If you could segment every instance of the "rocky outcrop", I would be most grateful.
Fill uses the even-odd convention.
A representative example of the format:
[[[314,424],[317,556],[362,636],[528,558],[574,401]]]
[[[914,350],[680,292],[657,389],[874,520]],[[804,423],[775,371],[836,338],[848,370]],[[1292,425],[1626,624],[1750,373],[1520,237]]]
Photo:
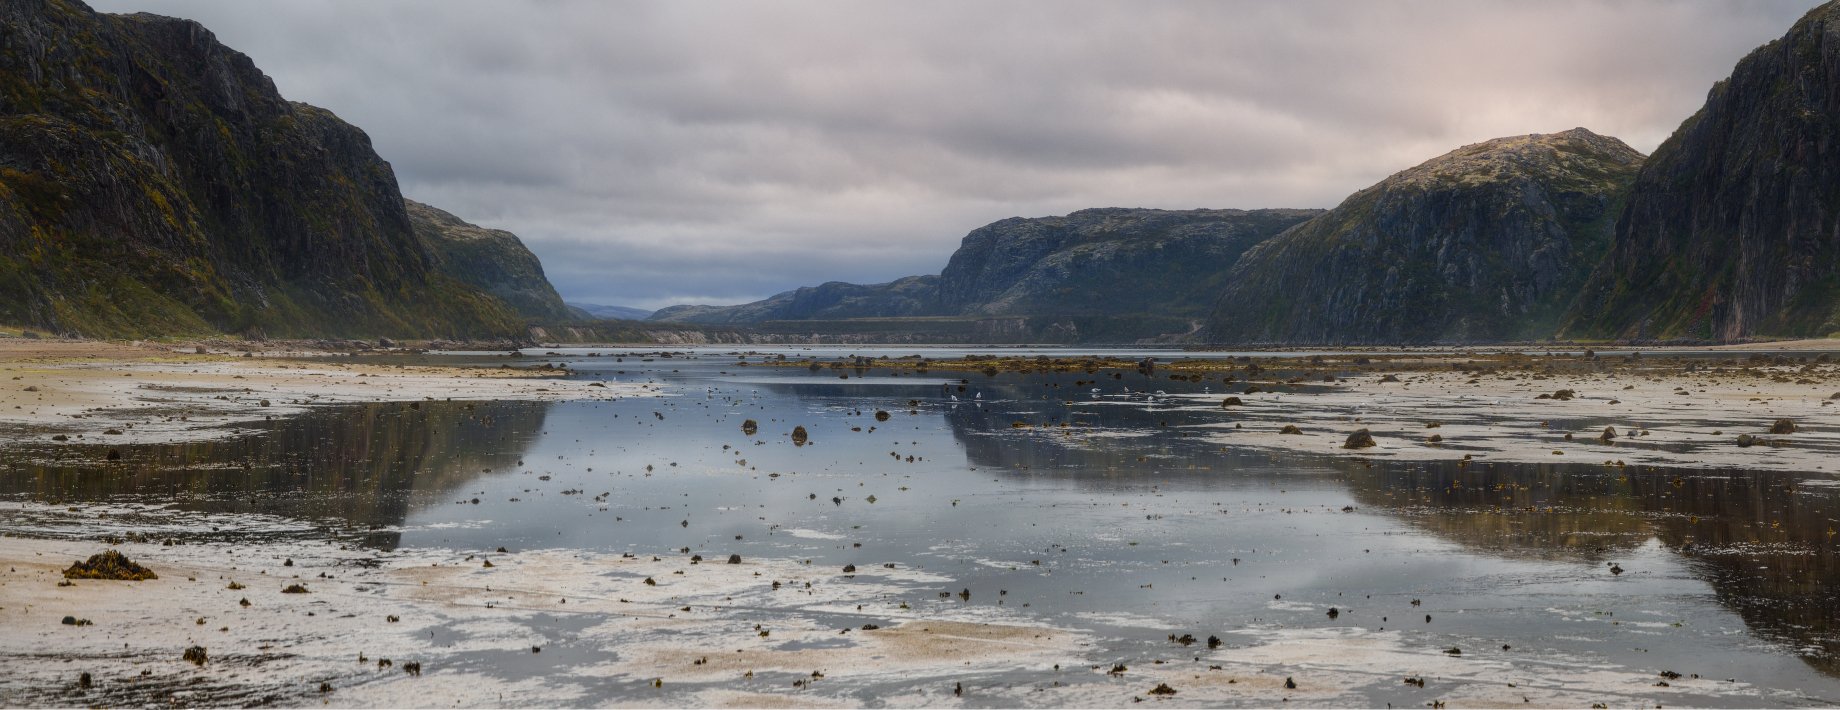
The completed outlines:
[[[874,318],[931,315],[935,309],[938,277],[914,275],[883,284],[863,285],[832,281],[815,287],[803,287],[782,293],[761,301],[734,306],[683,305],[664,308],[652,314],[648,320],[671,322],[710,324],[742,324],[776,320],[829,320],[855,318]]]
[[[1622,195],[1644,158],[1622,142],[1581,128],[1558,133],[1502,138],[1460,148],[1355,193],[1336,208],[1249,250],[1230,271],[1201,339],[1218,343],[1397,344],[1544,339],[1552,334],[1579,286],[1607,247]]]
[[[480,227],[464,221],[448,212],[411,200],[404,200],[406,209],[416,234],[427,244],[436,268],[470,286],[498,298],[526,319],[541,322],[562,322],[576,319],[578,315],[567,307],[545,276],[540,262],[512,232]]]
[[[1584,290],[1563,334],[1574,337],[1666,338],[1728,341],[1753,336],[1814,336],[1840,333],[1840,4],[1829,3],[1807,13],[1785,36],[1756,50],[1739,62],[1729,78],[1713,86],[1703,107],[1658,148],[1635,180],[1616,230],[1613,247]]]
[[[439,270],[435,257],[413,230],[390,165],[373,152],[367,135],[323,109],[287,101],[246,56],[224,46],[196,22],[143,14],[98,14],[76,0],[10,0],[0,4],[0,321],[97,336],[232,332],[288,336],[460,336],[517,334],[522,321],[509,305]]]

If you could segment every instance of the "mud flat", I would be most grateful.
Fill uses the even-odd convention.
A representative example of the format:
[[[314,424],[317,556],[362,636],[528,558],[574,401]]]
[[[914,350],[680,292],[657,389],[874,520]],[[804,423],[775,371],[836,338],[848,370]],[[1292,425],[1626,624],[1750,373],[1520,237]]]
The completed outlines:
[[[661,394],[654,387],[564,378],[549,370],[350,362],[313,353],[293,352],[244,357],[223,353],[180,352],[169,346],[141,346],[93,342],[0,340],[0,444],[28,441],[140,444],[208,439],[235,435],[242,430],[236,425],[297,414],[318,405],[397,401],[457,400],[548,401],[608,399]]]
[[[614,555],[555,550],[526,552],[435,550],[378,552],[290,534],[287,521],[249,516],[204,516],[145,509],[87,509],[82,513],[10,504],[9,518],[47,523],[36,532],[62,528],[74,518],[135,517],[137,529],[246,528],[265,542],[194,541],[181,543],[6,538],[0,557],[0,705],[319,704],[378,706],[544,706],[598,704],[611,696],[642,705],[805,706],[842,703],[865,686],[1043,669],[1079,656],[1084,634],[1041,626],[999,610],[923,600],[921,590],[948,580],[922,572],[874,567],[850,575],[787,559],[699,560],[683,553]],[[118,549],[160,576],[146,581],[62,580],[63,568],[106,547]],[[192,646],[206,649],[203,665],[183,658]]]

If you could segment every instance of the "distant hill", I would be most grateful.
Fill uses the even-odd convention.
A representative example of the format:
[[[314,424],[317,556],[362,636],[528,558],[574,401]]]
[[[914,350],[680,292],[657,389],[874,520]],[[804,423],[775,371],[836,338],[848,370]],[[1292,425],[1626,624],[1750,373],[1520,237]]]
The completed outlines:
[[[1622,197],[1644,157],[1620,141],[1579,128],[1557,133],[1500,138],[1454,150],[1358,192],[1333,209],[1249,250],[1228,273],[1202,340],[1219,343],[1394,344],[1544,339],[1552,334],[1583,280],[1606,250]]]
[[[673,306],[654,313],[651,320],[730,325],[775,322],[775,328],[797,329],[796,320],[827,321],[826,329],[841,329],[849,319],[862,319],[866,328],[886,329],[890,318],[939,317],[978,319],[1029,317],[1030,326],[1060,339],[1094,337],[1131,340],[1185,331],[1207,313],[1227,271],[1244,250],[1322,212],[1318,210],[1170,210],[1101,208],[1054,217],[1005,219],[968,233],[940,276],[911,276],[885,284],[862,285],[836,282],[786,292],[762,301],[735,306]]]
[[[478,284],[478,264],[417,232],[389,164],[376,155],[365,133],[322,108],[285,100],[247,56],[226,47],[197,22],[144,14],[99,14],[76,0],[8,0],[0,3],[0,321],[104,338],[225,332],[277,336],[503,337],[520,335],[533,302],[509,303]]]
[[[621,306],[575,303],[565,303],[568,308],[573,309],[575,318],[583,319],[642,320],[649,318],[655,311]]]
[[[540,261],[516,236],[508,231],[479,227],[442,210],[411,200],[404,201],[415,232],[428,246],[438,269],[457,278],[464,283],[498,298],[526,319],[539,322],[561,322],[575,318],[545,276]]]

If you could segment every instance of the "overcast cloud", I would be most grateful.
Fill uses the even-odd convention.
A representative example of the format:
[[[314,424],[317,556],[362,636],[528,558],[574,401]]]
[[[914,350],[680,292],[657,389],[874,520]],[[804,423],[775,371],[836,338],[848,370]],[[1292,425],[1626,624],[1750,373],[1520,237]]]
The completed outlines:
[[[91,0],[101,10],[153,12],[199,20],[270,74],[286,97],[326,107],[365,130],[396,170],[405,194],[480,224],[514,230],[540,256],[551,279],[568,300],[652,308],[683,302],[737,303],[828,280],[874,282],[938,270],[967,230],[1004,217],[1060,214],[1087,207],[1330,207],[1350,192],[1458,146],[1498,136],[1588,127],[1649,152],[1702,103],[1707,89],[1751,49],[1784,33],[1813,0],[1698,2],[841,2],[487,2],[444,0]]]

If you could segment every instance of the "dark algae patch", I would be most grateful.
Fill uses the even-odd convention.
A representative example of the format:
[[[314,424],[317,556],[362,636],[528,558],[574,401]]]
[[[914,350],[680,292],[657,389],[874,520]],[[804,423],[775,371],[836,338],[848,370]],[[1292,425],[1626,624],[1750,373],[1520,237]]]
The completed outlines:
[[[118,551],[111,550],[93,555],[88,560],[75,563],[62,572],[66,579],[96,579],[138,581],[157,579],[159,577],[154,572],[132,561]]]

